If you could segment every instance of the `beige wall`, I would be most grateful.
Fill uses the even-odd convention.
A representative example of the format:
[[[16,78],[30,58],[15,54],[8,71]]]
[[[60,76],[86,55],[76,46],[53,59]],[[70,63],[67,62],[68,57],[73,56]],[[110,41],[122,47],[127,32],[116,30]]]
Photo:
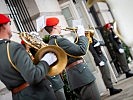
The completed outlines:
[[[6,14],[10,14],[9,10],[8,10],[4,0],[0,0],[0,13]]]
[[[39,16],[39,8],[38,8],[36,3],[35,0],[24,0],[24,2],[28,11],[30,15],[33,20],[37,17]]]

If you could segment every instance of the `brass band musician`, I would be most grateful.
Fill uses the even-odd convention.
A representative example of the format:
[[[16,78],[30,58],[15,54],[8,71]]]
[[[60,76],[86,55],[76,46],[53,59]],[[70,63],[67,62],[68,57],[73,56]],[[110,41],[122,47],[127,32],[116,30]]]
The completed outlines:
[[[44,55],[37,65],[34,65],[32,61],[24,47],[19,43],[14,42],[10,40],[10,39],[12,35],[10,27],[10,18],[3,14],[0,14],[0,56],[1,54],[0,63],[0,71],[1,69],[0,76],[0,80],[4,83],[7,88],[8,89],[12,92],[12,96],[13,100],[56,100],[56,98],[51,84],[49,80],[45,78],[50,68],[49,66],[54,63],[57,59],[57,57],[52,53],[48,53]]]
[[[61,30],[61,26],[59,24],[59,19],[55,17],[51,17],[46,19],[46,24],[45,29],[50,35],[49,45],[57,45],[63,49],[68,54],[68,63],[66,69],[66,73],[68,82],[71,90],[76,92],[79,100],[100,100],[100,96],[96,85],[95,83],[95,79],[94,75],[90,72],[89,67],[85,62],[82,57],[77,57],[77,58],[74,56],[81,56],[85,55],[88,48],[88,39],[89,38],[85,37],[85,31],[83,26],[79,25],[77,31],[78,36],[79,38],[76,44],[71,42],[67,39],[60,36]]]
[[[90,43],[89,49],[94,59],[96,66],[98,66],[101,72],[103,80],[107,89],[109,89],[110,95],[113,95],[121,92],[122,90],[123,89],[118,89],[114,88],[111,78],[109,67],[107,63],[107,60],[103,53],[101,49],[101,46],[105,46],[103,42],[101,41],[96,40],[92,35],[91,39],[92,37],[92,41]]]

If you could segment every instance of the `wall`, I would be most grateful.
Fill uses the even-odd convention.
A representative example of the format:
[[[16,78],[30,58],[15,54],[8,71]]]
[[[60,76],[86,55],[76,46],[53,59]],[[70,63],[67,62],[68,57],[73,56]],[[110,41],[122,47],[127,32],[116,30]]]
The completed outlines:
[[[8,10],[4,0],[0,0],[0,13],[6,14],[10,14],[9,10]]]

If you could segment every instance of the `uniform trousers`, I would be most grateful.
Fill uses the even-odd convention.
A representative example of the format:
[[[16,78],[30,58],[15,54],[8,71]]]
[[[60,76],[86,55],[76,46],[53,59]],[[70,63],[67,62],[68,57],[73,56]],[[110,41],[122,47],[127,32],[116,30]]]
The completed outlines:
[[[116,56],[120,65],[121,68],[124,73],[131,71],[130,70],[127,62],[125,53],[121,53],[120,55],[120,53],[116,53]]]
[[[78,95],[78,99],[76,100],[101,100],[97,86],[95,82],[95,81],[92,82],[86,85],[76,89],[73,91]]]
[[[56,91],[55,92],[55,93],[57,100],[66,100],[65,93],[64,94],[64,89],[62,88]]]
[[[99,66],[100,72],[101,70],[102,78],[107,89],[108,88],[112,88],[113,87],[113,83],[112,82],[109,68],[107,64],[106,62],[104,66]]]

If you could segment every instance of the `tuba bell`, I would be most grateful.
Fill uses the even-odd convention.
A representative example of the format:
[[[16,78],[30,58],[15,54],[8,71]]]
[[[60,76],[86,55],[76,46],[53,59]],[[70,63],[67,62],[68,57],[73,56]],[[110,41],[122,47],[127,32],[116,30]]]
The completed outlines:
[[[56,56],[57,57],[57,61],[53,64],[50,66],[50,69],[47,75],[50,76],[58,75],[59,74],[65,69],[67,62],[67,56],[65,52],[62,48],[58,47],[59,46],[45,44],[40,37],[40,36],[35,35],[37,34],[33,34],[31,35],[30,33],[26,32],[23,32],[19,33],[21,39],[27,44],[31,47],[35,49],[37,51],[34,57],[34,64],[37,64],[43,56],[45,54],[49,52],[53,52]]]

